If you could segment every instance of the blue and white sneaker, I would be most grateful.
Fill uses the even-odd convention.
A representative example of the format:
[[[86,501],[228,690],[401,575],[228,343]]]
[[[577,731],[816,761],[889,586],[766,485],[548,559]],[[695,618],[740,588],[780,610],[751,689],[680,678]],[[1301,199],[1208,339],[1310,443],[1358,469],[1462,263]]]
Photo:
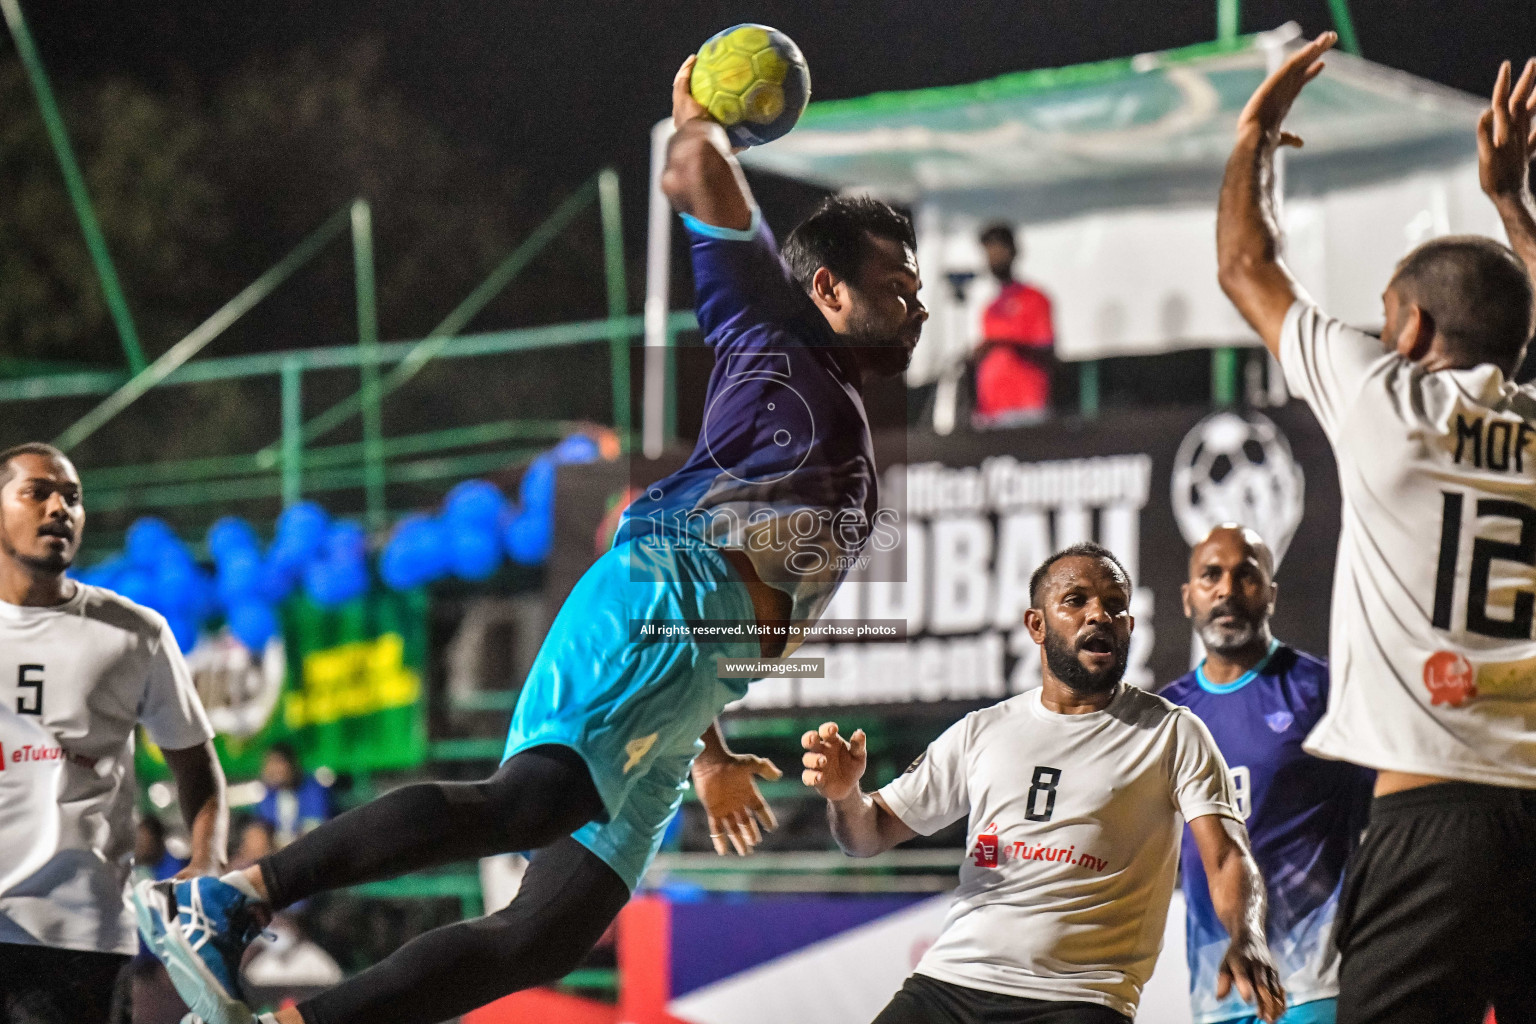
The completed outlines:
[[[253,1024],[256,1018],[244,1003],[239,980],[240,964],[247,946],[262,932],[257,910],[262,906],[232,886],[212,877],[200,877],[182,881],[142,882],[134,888],[132,896],[139,928],[150,948],[163,963],[176,989],[193,1013],[207,1024]]]

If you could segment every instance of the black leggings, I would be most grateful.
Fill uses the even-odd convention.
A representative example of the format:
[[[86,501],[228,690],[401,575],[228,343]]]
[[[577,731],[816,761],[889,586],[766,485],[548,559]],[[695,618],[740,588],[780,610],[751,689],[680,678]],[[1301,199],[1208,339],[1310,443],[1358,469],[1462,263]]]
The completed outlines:
[[[409,942],[374,967],[298,1005],[306,1024],[426,1024],[451,1019],[515,991],[556,981],[577,968],[630,897],[626,884],[603,862],[572,838],[564,837],[536,854],[522,881],[518,895],[508,907],[489,916],[436,929]]]
[[[306,1024],[428,1024],[453,1018],[517,990],[556,981],[579,965],[629,898],[628,886],[610,867],[568,836],[605,812],[583,760],[567,747],[541,746],[517,754],[481,783],[429,783],[404,786],[322,825],[259,864],[275,909],[320,892],[396,876],[428,867],[507,852],[538,849],[513,903],[495,914],[433,930],[409,942],[374,967],[299,1005]]]
[[[476,783],[422,783],[401,787],[325,823],[259,863],[273,909],[280,909],[321,892],[398,876],[426,868],[503,853],[539,849],[604,815],[604,809],[582,757],[567,747],[550,745],[528,749],[507,760],[489,780]]]

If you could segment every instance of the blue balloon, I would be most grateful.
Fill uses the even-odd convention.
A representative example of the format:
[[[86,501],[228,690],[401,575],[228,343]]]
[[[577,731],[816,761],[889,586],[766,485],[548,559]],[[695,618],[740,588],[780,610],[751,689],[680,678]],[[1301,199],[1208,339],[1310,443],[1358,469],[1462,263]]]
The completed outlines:
[[[333,581],[333,596],[338,604],[345,603],[362,597],[367,594],[370,588],[370,579],[366,562],[340,563],[334,566],[336,575]]]
[[[188,605],[189,613],[195,622],[202,623],[219,611],[219,600],[213,578],[199,567],[194,576]]]
[[[325,608],[335,607],[354,599],[366,591],[367,585],[366,567],[358,563],[345,563],[323,560],[309,564],[304,573],[305,591],[314,603]]]
[[[552,458],[546,453],[533,459],[525,471],[519,487],[521,505],[525,509],[542,509],[547,510],[553,507],[555,485],[556,467]]]
[[[151,606],[169,616],[173,613],[190,615],[196,603],[199,584],[199,570],[190,557],[179,548],[168,549],[162,553],[162,557],[153,574],[155,593]]]
[[[484,480],[468,480],[456,485],[445,498],[443,519],[457,530],[478,528],[493,531],[499,528],[506,511],[506,498],[496,486]]]
[[[197,619],[187,615],[168,615],[167,620],[178,645],[182,652],[189,652],[195,647],[199,636],[199,628]]]
[[[450,543],[453,573],[463,579],[477,581],[487,579],[495,573],[502,559],[501,543],[493,531],[482,529],[457,529],[450,532]]]
[[[236,516],[226,516],[216,521],[209,529],[206,536],[207,547],[215,562],[221,562],[235,551],[260,551],[260,542],[255,530],[248,522]]]
[[[259,593],[262,576],[262,562],[258,553],[253,550],[236,550],[229,553],[218,565],[216,587],[219,599],[227,608],[255,597]]]
[[[285,600],[298,584],[301,572],[302,563],[290,563],[278,560],[270,555],[260,562],[256,595],[265,602],[275,605]]]
[[[541,564],[547,559],[552,545],[552,521],[548,512],[540,513],[537,509],[526,508],[508,524],[503,536],[508,555],[517,563],[528,566]]]
[[[332,524],[328,530],[322,551],[324,559],[340,563],[345,562],[365,563],[367,550],[367,533],[358,523],[340,521]]]
[[[115,591],[117,579],[128,569],[127,561],[121,556],[114,556],[82,571],[75,577],[82,583]]]
[[[132,566],[117,577],[115,591],[129,600],[148,607],[154,598],[155,585],[153,576],[149,572]]]
[[[164,549],[178,547],[180,543],[172,530],[164,521],[151,517],[144,517],[135,521],[129,528],[126,535],[125,551],[129,561],[139,568],[150,569],[157,565]]]
[[[556,445],[551,454],[558,464],[583,464],[595,461],[600,457],[600,450],[596,441],[586,434],[573,434]]]
[[[402,520],[386,547],[381,562],[381,572],[390,586],[396,589],[408,589],[426,584],[446,573],[452,565],[448,534],[438,520],[424,516],[413,516]]]
[[[276,536],[273,547],[284,551],[291,556],[284,559],[296,567],[313,558],[325,541],[330,524],[329,515],[315,502],[298,502],[284,509],[277,521]]]
[[[264,651],[268,642],[280,633],[280,624],[273,606],[260,601],[247,601],[236,605],[230,609],[227,620],[230,632],[254,653],[259,654]]]

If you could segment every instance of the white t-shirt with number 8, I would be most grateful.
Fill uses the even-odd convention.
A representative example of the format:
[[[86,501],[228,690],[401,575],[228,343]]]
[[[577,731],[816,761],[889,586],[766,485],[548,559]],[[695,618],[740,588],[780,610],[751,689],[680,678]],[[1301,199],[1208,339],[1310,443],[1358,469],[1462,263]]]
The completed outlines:
[[[972,713],[945,731],[904,775],[879,791],[886,804],[908,827],[925,836],[968,816],[967,854],[943,933],[917,966],[916,972],[957,985],[1031,999],[1093,1002],[1132,1017],[1161,945],[1184,821],[1213,813],[1241,821],[1226,763],[1205,726],[1189,710],[1124,684],[1106,709],[1085,715],[1061,715],[1045,709],[1038,689]]]
[[[1383,348],[1380,340],[1334,320],[1303,299],[1290,308],[1281,333],[1281,362],[1291,392],[1310,404],[1333,447],[1339,469],[1343,506],[1331,615],[1330,662],[1332,682],[1327,712],[1307,740],[1307,752],[1383,770],[1403,771],[1495,785],[1536,788],[1536,389],[1510,384],[1493,365],[1429,373]]]

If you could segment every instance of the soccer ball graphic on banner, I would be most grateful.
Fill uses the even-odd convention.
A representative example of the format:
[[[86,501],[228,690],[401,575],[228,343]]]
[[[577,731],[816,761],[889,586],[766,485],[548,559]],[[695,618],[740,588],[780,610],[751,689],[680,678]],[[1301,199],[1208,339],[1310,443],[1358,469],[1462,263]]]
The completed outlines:
[[[701,46],[690,79],[690,93],[727,132],[733,147],[747,147],[766,143],[787,133],[797,122],[809,99],[810,85],[807,65],[797,45],[781,32],[763,25],[743,24],[719,32]]]
[[[1304,514],[1304,473],[1293,457],[1288,441],[1273,422],[1258,413],[1243,415],[1223,410],[1203,418],[1183,439],[1175,457],[1171,483],[1173,511],[1183,537],[1190,545],[1200,542],[1212,528],[1227,521],[1254,528],[1271,547],[1278,567]]]

